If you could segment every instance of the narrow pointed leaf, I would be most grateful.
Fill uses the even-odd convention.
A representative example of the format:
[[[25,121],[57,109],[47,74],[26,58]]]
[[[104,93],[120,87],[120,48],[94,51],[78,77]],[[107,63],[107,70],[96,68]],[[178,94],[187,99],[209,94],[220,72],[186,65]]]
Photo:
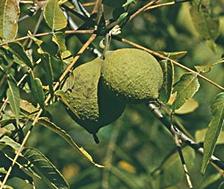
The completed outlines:
[[[161,62],[161,66],[163,70],[164,78],[164,80],[161,92],[160,93],[160,97],[163,102],[167,103],[172,93],[173,86],[174,82],[174,66],[172,62],[168,60],[164,60],[162,61]]]
[[[202,172],[203,173],[204,173],[207,167],[209,161],[214,151],[216,143],[218,139],[218,137],[224,124],[224,92],[223,92],[219,94],[218,94],[215,99],[211,107],[212,114],[212,118],[208,126],[208,130],[207,130],[204,142],[204,153],[201,170]]]
[[[70,147],[72,147],[77,150],[80,154],[94,165],[97,167],[102,168],[105,166],[95,163],[91,155],[82,147],[81,147],[77,144],[76,143],[68,133],[50,121],[46,118],[40,118],[38,122],[40,124],[48,128],[58,134],[63,138],[64,138],[66,142],[72,146]]]
[[[20,11],[19,8],[19,1],[17,0],[0,0],[0,38],[2,38],[6,40],[10,40],[15,38],[17,34],[18,26],[18,20]]]
[[[180,108],[186,101],[194,96],[194,95],[198,90],[200,86],[199,81],[198,83],[197,75],[195,74],[187,73],[186,75],[185,73],[175,85],[174,88],[173,93],[176,93],[176,97],[174,103],[172,104],[172,108],[175,110]]]
[[[13,150],[17,151],[20,147],[20,144],[14,141],[14,140],[7,136],[3,136],[0,140],[0,145],[5,146],[10,146]]]
[[[19,121],[20,109],[20,96],[19,89],[14,81],[10,78],[8,80],[8,87],[9,85],[7,92],[7,97],[8,97],[11,109],[14,114],[17,121],[17,125]]]
[[[60,8],[58,0],[48,0],[44,10],[44,17],[49,27],[53,30],[59,30],[65,28],[67,24],[67,20],[63,12]]]
[[[52,85],[53,83],[54,76],[53,75],[53,69],[52,67],[50,55],[47,53],[43,53],[41,59],[42,64],[43,62],[44,69],[46,73],[46,77],[48,85]]]
[[[24,48],[23,47],[23,46],[18,43],[14,42],[13,43],[9,43],[9,46],[14,55],[18,57],[21,61],[29,67],[32,68],[32,66],[33,66],[31,61],[30,59],[27,55]]]
[[[50,187],[54,189],[69,189],[69,186],[65,179],[62,175],[57,169],[50,161],[46,156],[36,149],[34,148],[25,148],[22,153],[25,158],[30,161],[31,165],[31,169],[32,168],[49,186]]]
[[[42,84],[39,78],[35,78],[31,77],[30,80],[31,90],[33,97],[38,104],[43,108],[44,106],[45,95],[44,93]]]

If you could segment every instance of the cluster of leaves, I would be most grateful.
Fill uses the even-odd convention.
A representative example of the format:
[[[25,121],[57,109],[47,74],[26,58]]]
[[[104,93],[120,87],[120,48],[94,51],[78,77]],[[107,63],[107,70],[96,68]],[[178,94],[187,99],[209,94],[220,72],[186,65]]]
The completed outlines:
[[[122,29],[122,35],[130,39],[155,50],[146,49],[159,58],[164,74],[164,84],[159,100],[166,105],[165,111],[169,116],[171,111],[173,119],[183,131],[190,135],[194,135],[198,142],[204,141],[204,154],[203,159],[188,147],[184,147],[183,152],[194,183],[197,188],[205,189],[222,187],[222,176],[210,166],[205,176],[199,175],[200,169],[204,172],[217,143],[222,145],[224,140],[218,140],[218,136],[223,134],[222,128],[224,120],[224,88],[215,82],[224,83],[223,73],[224,29],[223,0],[215,2],[210,0],[195,0],[191,2],[179,1],[146,1],[124,0],[112,1],[108,0],[92,2],[80,1],[58,0],[37,1],[33,2],[12,0],[0,0],[0,7],[0,133],[0,183],[4,181],[5,176],[9,176],[8,184],[3,188],[23,188],[28,187],[47,188],[80,188],[154,188],[187,188],[184,180],[184,176],[174,144],[157,120],[152,117],[144,106],[130,106],[121,119],[114,123],[114,127],[107,127],[101,133],[102,142],[97,149],[91,139],[87,140],[88,136],[69,116],[63,107],[58,104],[54,94],[56,90],[62,86],[70,70],[79,64],[95,56],[91,50],[94,46],[98,47],[98,41],[91,44],[88,52],[81,56],[79,50],[88,39],[87,35],[75,32],[77,28],[88,34],[92,34],[97,25],[96,35],[101,39],[114,25],[118,24]],[[100,167],[84,149],[75,143],[74,138],[94,152],[99,160],[104,161],[108,168],[102,169],[95,168]],[[71,158],[71,150],[61,138],[80,153],[87,161],[81,159],[80,155],[76,153]],[[110,48],[117,48],[124,47],[124,43],[113,41]],[[24,142],[31,132],[29,145],[37,148],[24,147]],[[99,9],[101,2],[104,6],[104,15]],[[179,58],[186,62],[187,67],[179,63]],[[182,124],[193,125],[186,130]],[[220,157],[224,157],[221,149],[217,152]],[[94,5],[97,11],[90,15]],[[47,157],[56,162],[56,168]],[[24,183],[15,178],[30,183],[23,187]],[[211,116],[208,108],[211,101]],[[209,81],[202,74],[211,77]],[[96,166],[89,166],[88,161]],[[80,56],[79,63],[74,64]],[[117,40],[123,41],[118,36]],[[178,118],[175,114],[182,115]],[[210,83],[200,82],[204,80]],[[62,175],[58,169],[62,169]]]

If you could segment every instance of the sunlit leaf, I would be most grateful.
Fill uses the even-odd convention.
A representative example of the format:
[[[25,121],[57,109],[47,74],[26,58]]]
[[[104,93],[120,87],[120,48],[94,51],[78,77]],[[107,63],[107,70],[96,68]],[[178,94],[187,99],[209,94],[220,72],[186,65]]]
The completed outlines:
[[[33,103],[26,101],[28,100],[25,100],[21,99],[20,102],[20,106],[21,110],[22,110],[29,113],[30,114],[31,114],[38,111],[38,108],[37,107],[33,107],[35,106],[31,104]]]
[[[97,167],[102,168],[105,166],[95,163],[92,157],[84,148],[79,146],[72,138],[68,133],[53,123],[46,118],[40,118],[38,122],[40,124],[48,128],[58,134],[75,149],[79,151],[81,155]]]
[[[17,125],[19,123],[20,107],[20,94],[19,89],[15,82],[10,78],[8,78],[8,87],[9,85],[7,92],[7,96],[9,100],[10,106],[14,114],[17,121]]]
[[[136,3],[136,0],[126,0],[126,3],[125,3],[121,6],[125,7],[131,4],[132,3]]]
[[[0,139],[0,144],[2,144],[6,146],[9,146],[16,151],[20,148],[20,144],[14,141],[14,140],[7,136],[5,136]]]
[[[186,101],[194,96],[194,95],[198,90],[200,86],[199,81],[198,83],[197,75],[195,74],[187,73],[186,75],[185,73],[175,85],[174,88],[173,93],[176,93],[176,97],[174,103],[172,104],[172,108],[175,110],[180,108]]]
[[[207,131],[207,128],[203,129],[201,129],[196,131],[195,136],[195,138],[196,142],[200,143],[198,142],[203,142]],[[217,139],[216,144],[224,144],[224,139],[223,141],[224,137],[224,131],[221,131],[219,135],[218,140]]]
[[[197,101],[193,99],[190,99],[186,101],[179,109],[175,110],[175,113],[178,114],[187,114],[192,112],[197,108],[198,108],[199,105]]]
[[[25,148],[22,153],[25,158],[30,161],[30,165],[35,172],[49,185],[49,187],[56,189],[69,189],[69,186],[67,182],[62,175],[57,169],[49,160],[46,156],[41,153],[41,152],[34,148]]]
[[[65,28],[67,24],[67,20],[60,7],[59,4],[58,0],[48,0],[46,5],[44,9],[44,17],[49,27],[53,30],[59,30]]]
[[[61,54],[62,53],[67,50],[67,48],[65,44],[65,35],[64,37],[63,33],[56,33],[58,34],[54,34],[52,37],[52,41],[57,44],[58,48],[58,50]]]
[[[20,11],[19,8],[19,1],[17,0],[1,0],[0,3],[0,38],[2,38],[8,40],[14,39],[16,37],[18,28],[18,20]]]
[[[214,151],[216,143],[218,139],[218,137],[224,124],[224,92],[218,94],[215,99],[212,105],[211,104],[212,118],[208,126],[208,130],[207,130],[204,142],[204,154],[202,162],[202,166],[201,169],[202,173],[204,173],[207,167],[209,161]]]

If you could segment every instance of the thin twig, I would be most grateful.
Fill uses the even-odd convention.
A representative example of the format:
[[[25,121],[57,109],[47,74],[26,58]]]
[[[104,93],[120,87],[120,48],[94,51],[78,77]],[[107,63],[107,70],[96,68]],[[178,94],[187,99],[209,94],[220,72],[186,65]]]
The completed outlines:
[[[87,7],[94,6],[95,4],[95,2],[90,2],[88,3],[82,3],[82,6]]]
[[[95,5],[93,9],[92,14],[100,13],[99,12],[102,2],[102,0],[96,0]]]
[[[1,186],[0,189],[4,189],[3,188],[7,181],[16,162],[22,151],[30,135],[33,128],[36,124],[37,123],[40,116],[43,111],[41,108],[38,113],[36,115],[34,119],[30,128],[26,134],[21,145],[16,154],[16,155],[13,160],[11,165],[8,170],[5,176]],[[59,79],[59,82],[56,83],[54,87],[54,90],[56,90],[60,84],[60,81],[62,81],[70,71],[79,58],[80,56],[87,48],[93,41],[96,37],[96,34],[92,34],[88,41],[85,43],[74,58],[71,64],[68,65],[68,66],[63,73]],[[47,104],[51,98],[51,97],[49,94],[45,101],[45,104]]]
[[[148,106],[150,110],[154,113],[155,116],[169,131],[173,135],[177,132],[180,139],[187,145],[196,151],[203,155],[204,154],[204,150],[202,146],[201,148],[201,145],[197,143],[180,131],[176,126],[172,124],[168,118],[161,113],[160,109],[157,105],[157,104],[153,102],[149,102]],[[210,162],[224,171],[224,162],[223,162],[218,158],[216,156],[212,155],[210,159]],[[175,131],[174,129],[175,127]]]
[[[42,11],[38,19],[33,32],[34,35],[37,33],[41,23],[43,21],[44,15],[43,17],[43,13]],[[29,38],[28,37],[27,41],[25,41],[23,46],[26,46],[27,43],[27,46],[28,50],[31,46],[33,42],[33,40]]]
[[[179,135],[178,131],[176,131],[175,127],[171,128],[175,131],[172,133],[176,133],[174,135],[175,143],[177,148],[178,154],[180,158],[181,164],[182,164],[185,175],[186,180],[189,188],[192,189],[193,189],[193,186],[190,176],[186,163],[182,150],[181,145],[182,141],[179,137]]]
[[[162,7],[167,6],[175,5],[177,3],[174,1],[171,2],[163,3],[151,6],[147,7],[144,11],[152,10],[153,9]]]
[[[158,52],[157,52],[145,47],[133,42],[123,38],[115,37],[113,38],[124,43],[128,44],[132,46],[143,50],[150,53],[151,54],[160,58],[163,59],[171,61],[173,64],[189,72],[196,74],[197,76],[211,84],[221,90],[224,91],[224,87],[218,84],[210,79],[199,73],[198,72],[191,69],[172,59]]]
[[[0,46],[2,46],[6,45],[10,43],[22,41],[33,37],[41,37],[49,35],[51,35],[56,34],[61,32],[54,32],[50,31],[52,32],[47,32],[35,34],[29,35],[22,37],[14,39],[15,40],[6,41],[0,44]],[[95,31],[93,30],[68,30],[63,33],[65,34],[69,34],[67,35],[74,34],[91,34]]]
[[[79,27],[78,26],[73,19],[69,15],[66,11],[65,9],[64,11],[63,11],[65,15],[67,18],[68,22],[70,26],[73,30],[77,30]],[[85,15],[85,17],[89,18],[90,16],[90,15],[86,9],[80,4],[76,1],[74,0],[74,2],[78,9],[80,9],[80,14]],[[101,55],[101,52],[96,48],[95,47],[93,44],[90,44],[90,46],[88,48],[92,53],[98,57],[102,56]],[[77,35],[78,39],[82,42],[80,43],[85,43],[86,39],[82,36]],[[82,25],[80,28],[85,29],[87,28],[84,28],[86,27],[82,28]],[[83,21],[85,21],[84,19]]]
[[[151,1],[139,9],[134,13],[130,16],[129,20],[131,20],[141,13],[143,12],[149,7],[158,1],[159,0],[155,0]]]

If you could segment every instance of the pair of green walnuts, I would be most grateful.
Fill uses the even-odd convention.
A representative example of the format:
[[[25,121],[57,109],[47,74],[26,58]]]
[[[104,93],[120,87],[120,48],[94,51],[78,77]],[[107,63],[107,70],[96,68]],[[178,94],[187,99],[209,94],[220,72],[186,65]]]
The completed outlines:
[[[154,57],[148,53],[142,50],[130,48],[121,49],[107,52],[104,59],[97,58],[74,69],[73,73],[66,81],[62,91],[57,93],[63,103],[68,108],[66,108],[74,120],[94,136],[96,142],[98,142],[96,134],[100,128],[113,122],[121,115],[125,108],[126,103],[137,103],[146,102],[153,99],[157,99],[159,95],[159,91],[163,82],[163,73],[160,65]]]

